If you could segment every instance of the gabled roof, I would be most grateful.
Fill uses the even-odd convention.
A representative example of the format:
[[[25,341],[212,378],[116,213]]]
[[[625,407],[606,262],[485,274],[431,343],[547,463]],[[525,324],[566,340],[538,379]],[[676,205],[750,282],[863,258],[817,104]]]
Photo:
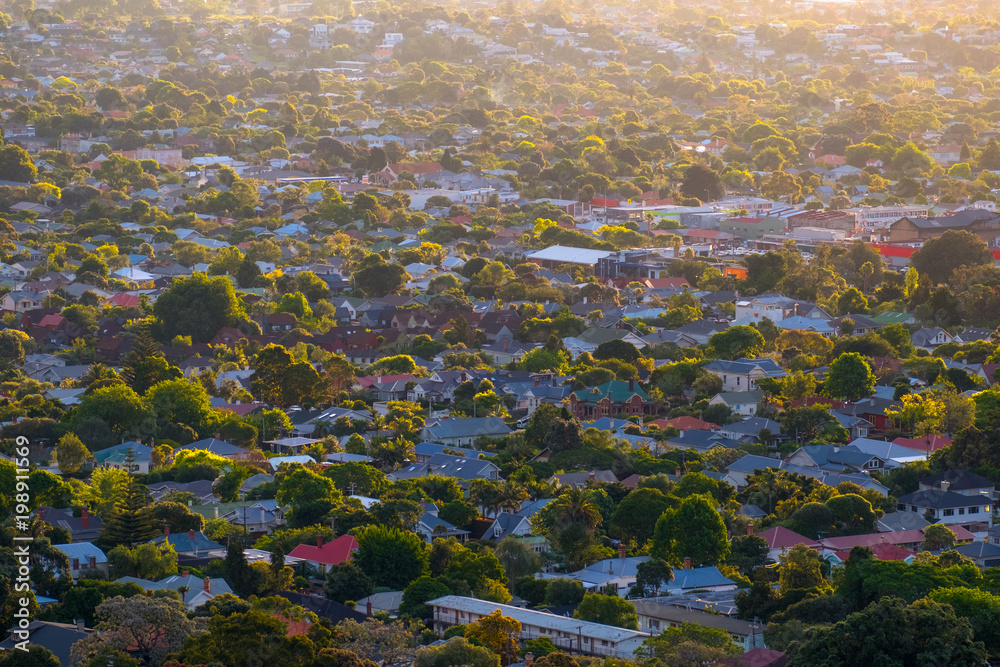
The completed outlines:
[[[358,549],[358,544],[353,535],[343,535],[320,546],[313,544],[299,544],[290,552],[289,556],[327,565],[334,565],[349,561],[352,553]]]
[[[980,505],[985,507],[992,504],[992,500],[984,496],[968,496],[950,491],[928,490],[921,490],[898,497],[898,503],[912,505],[920,508],[947,509]],[[988,513],[985,519],[989,520]]]
[[[782,526],[778,526],[756,534],[756,536],[764,539],[767,543],[769,549],[788,549],[799,544],[803,544],[810,548],[816,549],[820,547],[819,543]]]

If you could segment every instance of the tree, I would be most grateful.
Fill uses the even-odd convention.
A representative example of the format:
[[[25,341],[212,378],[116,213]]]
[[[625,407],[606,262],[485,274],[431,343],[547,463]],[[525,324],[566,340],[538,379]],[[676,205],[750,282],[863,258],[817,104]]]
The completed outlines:
[[[754,358],[764,351],[765,341],[760,332],[754,327],[743,325],[736,325],[714,334],[709,338],[709,353],[720,359],[733,360],[741,358]]]
[[[616,595],[609,595],[588,593],[574,611],[573,617],[577,619],[630,629],[638,629],[638,620],[635,606]]]
[[[0,659],[0,667],[61,667],[61,663],[58,657],[45,647],[35,644],[29,644],[24,653],[18,649],[5,651],[6,655]]]
[[[327,573],[324,585],[324,594],[328,598],[342,603],[349,600],[359,600],[371,594],[374,588],[374,582],[353,562],[350,561],[331,566]]]
[[[841,316],[851,314],[865,314],[868,310],[868,301],[860,291],[854,287],[850,287],[838,296],[837,302],[838,312]]]
[[[145,665],[160,665],[167,654],[178,651],[195,631],[195,623],[187,618],[183,603],[169,597],[151,597],[137,595],[129,598],[118,596],[104,600],[96,607],[97,632],[77,642],[72,646],[71,653],[75,665],[106,648],[128,654],[138,659]]]
[[[417,652],[413,665],[417,667],[452,667],[456,665],[471,667],[500,667],[500,659],[488,648],[471,644],[463,637],[453,637],[442,645],[423,648]]]
[[[789,203],[797,203],[802,195],[802,188],[800,183],[796,177],[783,171],[773,171],[768,179],[761,184],[761,194],[768,199],[777,200],[785,199]]]
[[[731,541],[730,554],[727,559],[727,563],[738,568],[745,577],[751,577],[756,569],[766,564],[769,552],[767,542],[762,538],[752,535],[734,537]]]
[[[478,641],[500,657],[502,664],[508,664],[511,658],[515,657],[518,651],[517,644],[521,630],[521,623],[515,619],[504,616],[498,608],[489,615],[482,617],[466,626],[465,637]]]
[[[56,446],[56,459],[60,472],[68,474],[72,474],[80,470],[84,464],[90,459],[90,452],[80,439],[73,433],[69,432],[62,436]]]
[[[541,560],[539,556],[525,541],[511,535],[508,535],[501,539],[494,552],[504,570],[507,580],[512,582],[527,576],[533,575],[540,570]]]
[[[153,310],[160,332],[161,339],[172,340],[176,335],[191,336],[194,343],[205,343],[210,341],[222,327],[235,327],[246,315],[229,278],[222,276],[210,278],[204,274],[197,273],[190,277],[176,279],[171,285],[154,303]]]
[[[254,372],[251,378],[251,392],[263,401],[282,407],[294,405],[309,407],[329,400],[330,389],[314,366],[306,360],[296,360],[283,346],[272,343],[259,351],[254,360]]]
[[[658,490],[649,488],[640,488],[628,494],[618,505],[610,519],[611,523],[610,533],[616,537],[626,540],[634,540],[637,545],[642,545],[653,536],[656,523],[664,511],[677,505],[676,500],[667,496]]]
[[[615,339],[599,344],[592,355],[595,360],[602,360],[617,359],[633,365],[642,356],[638,349],[632,344],[624,340],[619,339]]]
[[[378,586],[387,586],[394,590],[402,590],[411,582],[421,576],[428,574],[428,557],[425,543],[420,537],[412,533],[376,525],[363,528],[357,532],[356,537],[359,546],[354,561],[374,582]]]
[[[873,394],[877,379],[867,361],[859,354],[855,352],[848,352],[841,355],[830,364],[829,371],[823,384],[823,394],[832,398],[855,401]]]
[[[724,561],[729,553],[729,543],[725,524],[721,516],[715,509],[715,501],[709,496],[696,494],[685,498],[677,509],[667,509],[656,523],[650,552],[676,566],[680,565],[684,558],[691,558],[692,563],[699,565],[716,565]]]
[[[37,176],[37,169],[26,150],[15,144],[5,144],[0,149],[0,180],[11,181],[22,183],[32,183]]]
[[[148,390],[146,398],[147,403],[158,423],[162,425],[184,425],[189,427],[200,435],[206,435],[215,424],[217,417],[211,405],[211,399],[201,382],[192,382],[185,378],[162,381]]]
[[[153,522],[152,516],[146,509],[149,503],[148,490],[145,486],[135,481],[134,474],[129,472],[120,496],[116,503],[109,519],[106,523],[105,532],[99,540],[105,544],[132,546],[149,540],[160,532]],[[130,468],[134,458],[130,448],[125,459],[126,470]]]
[[[819,590],[830,586],[822,574],[822,557],[816,552],[802,544],[798,544],[779,556],[779,582],[780,592],[784,594],[792,590],[819,588]]]
[[[643,645],[646,653],[658,659],[661,664],[679,667],[696,667],[707,664],[714,664],[729,657],[738,656],[742,651],[742,647],[737,645],[725,630],[705,627],[694,623],[683,623],[678,627],[668,627],[660,634],[645,641]]]
[[[661,587],[668,583],[673,577],[673,571],[665,560],[654,557],[637,565],[637,570],[635,586],[643,596],[656,596],[659,592]]]
[[[955,269],[964,266],[989,265],[993,264],[993,258],[985,241],[977,235],[964,230],[948,230],[939,237],[928,239],[919,250],[913,254],[911,261],[912,267],[922,276],[926,276],[935,284],[945,283],[949,282]]]
[[[983,642],[987,651],[994,659],[1000,651],[1000,597],[986,591],[965,587],[937,588],[927,597],[938,604],[951,605],[959,619],[966,619],[972,627],[974,640]]]
[[[23,367],[25,360],[25,353],[24,342],[29,340],[26,334],[20,331],[11,329],[0,331],[0,372],[7,373],[12,373]]]
[[[118,438],[124,439],[145,435],[151,427],[151,415],[144,401],[130,388],[121,384],[105,386],[84,394],[80,404],[72,412],[72,422],[77,428],[91,419],[96,419],[107,425]]]
[[[334,633],[341,638],[341,647],[356,654],[363,659],[377,661],[381,664],[407,663],[413,656],[413,632],[410,627],[399,621],[386,624],[372,617],[360,623],[351,619],[343,621],[335,626]]]
[[[955,533],[947,526],[940,524],[934,524],[924,528],[924,539],[920,549],[923,551],[937,551],[954,547],[957,543],[957,539]]]
[[[703,201],[712,201],[718,199],[724,195],[725,191],[718,172],[706,166],[699,164],[692,164],[685,172],[681,187],[681,191],[685,196],[699,199]]]
[[[403,267],[397,264],[388,264],[379,254],[371,254],[361,261],[352,276],[354,286],[362,291],[367,297],[381,297],[398,292],[406,283],[408,275]]]
[[[433,614],[433,609],[426,602],[452,594],[452,590],[438,579],[430,576],[422,576],[412,582],[404,589],[399,611],[401,615],[417,619],[430,620]]]
[[[985,664],[986,652],[983,644],[974,641],[972,629],[968,621],[958,618],[951,606],[928,600],[920,600],[909,605],[904,600],[887,597],[833,625],[815,627],[798,646],[788,662],[789,667],[803,667],[822,664],[831,667],[863,665],[947,665],[954,667],[971,667]],[[863,642],[851,641],[851,638],[865,637]]]

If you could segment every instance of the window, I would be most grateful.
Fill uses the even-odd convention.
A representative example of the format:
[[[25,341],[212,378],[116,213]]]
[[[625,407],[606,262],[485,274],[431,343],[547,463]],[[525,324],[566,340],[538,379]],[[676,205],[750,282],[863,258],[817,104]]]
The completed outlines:
[[[979,509],[978,505],[973,507],[969,507],[968,510],[968,514],[977,514],[979,513]]]
[[[954,510],[952,509],[945,509],[944,512],[944,516],[954,516]]]
[[[958,512],[960,516],[965,514],[965,508],[959,508]]]

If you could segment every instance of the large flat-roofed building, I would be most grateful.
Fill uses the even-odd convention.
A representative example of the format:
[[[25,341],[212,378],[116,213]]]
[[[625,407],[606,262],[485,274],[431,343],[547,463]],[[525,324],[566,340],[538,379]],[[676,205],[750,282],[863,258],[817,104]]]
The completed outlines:
[[[518,642],[523,643],[543,637],[549,638],[558,649],[568,652],[625,658],[631,658],[647,636],[642,632],[580,620],[568,617],[465,597],[450,595],[426,602],[433,608],[433,624],[435,631],[442,632],[448,627],[468,624],[499,610],[504,616],[516,619],[522,624]]]
[[[526,259],[531,262],[538,264],[544,268],[554,268],[566,264],[579,265],[593,273],[599,261],[613,254],[613,251],[597,250],[562,246],[557,245],[527,254]]]
[[[966,231],[978,235],[992,248],[1000,247],[1000,213],[983,209],[967,209],[948,216],[919,218],[904,217],[888,225],[888,239],[890,243],[901,243],[926,240],[940,236],[949,230]]]
[[[789,231],[804,227],[837,230],[849,233],[853,232],[857,225],[856,215],[852,212],[841,210],[828,211],[824,210],[810,210],[787,217]]]

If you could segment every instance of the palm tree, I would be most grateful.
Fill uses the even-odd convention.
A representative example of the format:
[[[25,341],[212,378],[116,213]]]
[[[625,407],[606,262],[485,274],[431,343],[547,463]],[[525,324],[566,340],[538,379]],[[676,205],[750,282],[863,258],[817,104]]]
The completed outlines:
[[[580,525],[586,532],[593,532],[603,521],[598,507],[583,489],[576,487],[572,487],[567,491],[561,494],[553,503],[557,526],[562,528],[575,524]]]
[[[497,502],[500,510],[506,511],[510,513],[515,513],[520,510],[521,505],[523,501],[528,499],[529,495],[523,487],[515,483],[508,480],[501,485],[498,491],[498,497]]]

